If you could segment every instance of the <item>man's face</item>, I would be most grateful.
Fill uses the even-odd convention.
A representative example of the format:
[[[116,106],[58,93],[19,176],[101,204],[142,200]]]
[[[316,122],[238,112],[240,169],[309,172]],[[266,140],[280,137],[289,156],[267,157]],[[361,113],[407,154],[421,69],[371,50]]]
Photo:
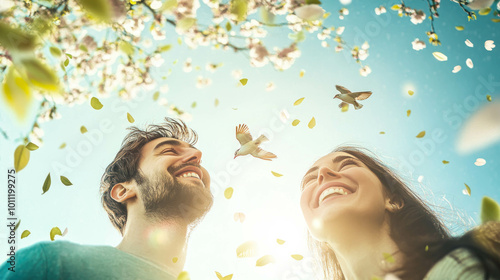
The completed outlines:
[[[135,179],[138,185],[138,197],[143,201],[145,209],[147,215],[158,219],[181,218],[190,224],[202,218],[209,210],[213,202],[213,197],[210,191],[210,178],[208,173],[200,164],[202,152],[185,142],[176,139],[163,137],[150,141],[141,150],[141,157],[139,161],[138,173]]]

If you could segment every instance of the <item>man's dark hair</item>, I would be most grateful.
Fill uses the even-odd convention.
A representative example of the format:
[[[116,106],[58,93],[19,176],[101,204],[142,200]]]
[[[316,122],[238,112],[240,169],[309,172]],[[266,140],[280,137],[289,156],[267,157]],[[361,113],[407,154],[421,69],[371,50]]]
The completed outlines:
[[[112,187],[118,183],[128,182],[136,177],[142,147],[149,142],[158,138],[166,137],[180,140],[192,145],[196,144],[198,137],[195,131],[191,129],[181,120],[170,118],[165,118],[166,123],[155,125],[149,125],[143,130],[136,127],[128,127],[130,131],[125,137],[115,158],[107,167],[101,179],[100,187],[101,201],[103,206],[107,213],[110,220],[115,228],[119,230],[122,235],[127,219],[127,210],[125,204],[115,201],[110,194]]]

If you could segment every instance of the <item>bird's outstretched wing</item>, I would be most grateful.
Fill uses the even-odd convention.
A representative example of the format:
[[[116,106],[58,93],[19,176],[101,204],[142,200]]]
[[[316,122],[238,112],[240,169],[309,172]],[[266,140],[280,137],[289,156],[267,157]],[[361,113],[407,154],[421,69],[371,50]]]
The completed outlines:
[[[355,98],[357,100],[364,100],[371,96],[372,92],[370,91],[366,91],[362,92],[355,92],[350,95]]]
[[[256,148],[255,151],[251,153],[251,155],[257,158],[259,158],[265,160],[271,161],[272,158],[277,158],[277,156],[276,155],[272,153],[261,149],[262,148]]]
[[[343,94],[347,94],[351,93],[348,89],[342,86],[338,85],[336,85],[336,89]]]
[[[252,141],[252,137],[246,124],[241,124],[236,127],[236,137],[240,144],[243,145],[250,141]]]

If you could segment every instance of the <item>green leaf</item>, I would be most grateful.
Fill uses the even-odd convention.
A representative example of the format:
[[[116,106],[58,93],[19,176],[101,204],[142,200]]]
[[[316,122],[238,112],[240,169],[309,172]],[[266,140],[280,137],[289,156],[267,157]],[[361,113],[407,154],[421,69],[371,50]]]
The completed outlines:
[[[486,97],[487,101],[491,102],[492,100],[491,95],[487,95]]]
[[[485,196],[484,196],[482,200],[481,211],[481,218],[482,224],[483,224],[489,221],[500,221],[500,205],[495,201],[489,197]]]
[[[135,120],[131,115],[131,114],[127,112],[127,119],[129,122],[130,123],[134,123],[135,121]]]
[[[275,20],[275,15],[271,12],[264,6],[261,6],[260,9],[260,15],[263,23],[268,24],[273,24]]]
[[[311,129],[315,127],[316,123],[315,119],[313,116],[312,118],[308,124],[308,127]]]
[[[88,49],[85,45],[81,44],[79,45],[79,49],[83,51],[84,52],[88,52]]]
[[[71,59],[74,57],[70,54],[68,53],[67,53],[66,52],[66,56]]]
[[[396,262],[395,261],[393,256],[391,255],[393,254],[387,253],[383,253],[384,258],[387,262],[392,263]]]
[[[24,120],[27,116],[28,111],[33,100],[33,96],[30,88],[27,82],[20,74],[13,65],[12,65],[7,68],[5,77],[4,77],[2,85],[2,93],[7,105],[12,109],[19,120]]]
[[[38,149],[39,147],[35,144],[31,142],[29,142],[26,146],[27,149],[31,151],[34,151]]]
[[[160,93],[159,91],[158,91],[154,93],[153,96],[153,100],[156,101],[158,100]]]
[[[244,78],[239,80],[242,85],[245,86],[247,84],[248,80],[247,78]]]
[[[69,58],[67,58],[64,62],[64,66],[67,67],[69,64]]]
[[[444,164],[448,164],[449,162],[450,161],[443,160],[442,163]]]
[[[245,20],[247,16],[248,8],[248,0],[231,0],[230,5],[230,13],[234,16],[236,17],[236,21],[240,22]]]
[[[292,104],[295,106],[300,105],[305,98],[304,96],[303,98],[301,98],[297,100]]]
[[[50,232],[50,237],[51,241],[54,241],[55,235],[59,235],[62,236],[62,234],[59,228],[57,227],[53,227]]]
[[[471,190],[470,187],[466,184],[464,182],[464,184],[466,188],[467,193],[470,197],[471,194]]]
[[[407,117],[409,117],[411,113],[411,110],[407,110]]]
[[[306,37],[305,38],[305,34],[302,29],[301,31],[296,33],[290,34],[288,34],[288,38],[295,41],[297,43],[303,42],[304,41]]]
[[[61,50],[58,48],[53,46],[51,47],[50,48],[50,53],[55,57],[60,57],[62,54]]]
[[[87,129],[86,127],[82,125],[80,128],[80,132],[83,134],[89,131]]]
[[[275,177],[279,177],[284,176],[282,174],[272,171],[271,172]]]
[[[128,42],[124,41],[120,41],[119,44],[119,49],[126,54],[126,55],[131,56],[134,54],[135,50],[133,46]]]
[[[191,108],[195,108],[197,104],[196,102],[193,102],[191,106]]]
[[[17,172],[18,172],[25,168],[29,161],[30,155],[30,151],[23,145],[19,145],[16,149],[14,153],[14,167],[16,171]]]
[[[17,230],[20,225],[21,221],[21,219],[19,219],[19,220],[16,224],[14,230],[15,232]]]
[[[491,12],[491,8],[489,7],[482,9],[478,12],[479,14],[479,15],[483,16],[487,15]]]
[[[173,45],[167,44],[169,45],[160,46],[158,49],[159,52],[165,52],[170,50],[172,46]]]
[[[230,22],[227,22],[225,27],[228,32],[232,30],[232,26],[231,26]]]
[[[59,149],[62,149],[66,147],[66,143],[62,143],[59,147]]]
[[[90,14],[93,18],[104,21],[110,21],[112,16],[112,12],[111,1],[105,1],[85,0],[77,0],[77,2],[81,5],[84,10]],[[122,3],[119,0],[118,3]]]
[[[300,122],[300,120],[296,119],[292,122],[293,127],[294,126],[297,126]]]
[[[421,131],[416,137],[417,138],[423,138],[425,135],[425,131]]]
[[[306,0],[306,5],[315,4],[320,5],[322,4],[321,1],[317,0]]]
[[[25,238],[29,236],[31,232],[28,230],[24,230],[21,235],[21,239]]]
[[[195,25],[197,21],[196,18],[192,18],[186,17],[179,20],[178,21],[176,27],[183,31],[187,31],[188,30]]]
[[[455,26],[455,29],[458,31],[463,31],[464,29],[464,27],[462,26]]]
[[[188,272],[187,271],[183,271],[178,275],[176,280],[189,280],[191,279]]]
[[[34,34],[28,33],[21,29],[12,27],[12,26],[4,21],[0,21],[0,45],[12,52],[19,51],[30,51],[34,50],[38,42],[37,38]]]
[[[24,67],[26,71],[27,79],[31,84],[37,87],[48,91],[55,92],[59,90],[59,80],[54,70],[50,68],[39,60],[35,58],[29,58],[21,61],[21,63]]]
[[[91,100],[90,105],[91,103],[92,108],[96,109],[94,110],[99,110],[103,108],[103,106],[99,99],[95,97],[92,97]]]
[[[42,195],[48,191],[50,189],[51,181],[50,173],[49,173],[46,178],[43,184],[42,189],[43,191]]]
[[[62,183],[66,186],[70,186],[73,185],[71,181],[66,177],[64,176],[60,176],[60,179]]]

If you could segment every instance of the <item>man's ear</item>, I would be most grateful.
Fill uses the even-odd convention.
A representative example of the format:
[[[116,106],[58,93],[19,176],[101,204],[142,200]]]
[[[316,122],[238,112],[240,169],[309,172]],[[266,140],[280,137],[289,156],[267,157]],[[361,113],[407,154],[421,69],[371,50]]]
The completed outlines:
[[[118,183],[113,186],[110,192],[110,196],[116,201],[119,202],[123,202],[131,198],[133,198],[137,196],[136,189],[136,185],[130,182],[127,182],[123,183]]]

